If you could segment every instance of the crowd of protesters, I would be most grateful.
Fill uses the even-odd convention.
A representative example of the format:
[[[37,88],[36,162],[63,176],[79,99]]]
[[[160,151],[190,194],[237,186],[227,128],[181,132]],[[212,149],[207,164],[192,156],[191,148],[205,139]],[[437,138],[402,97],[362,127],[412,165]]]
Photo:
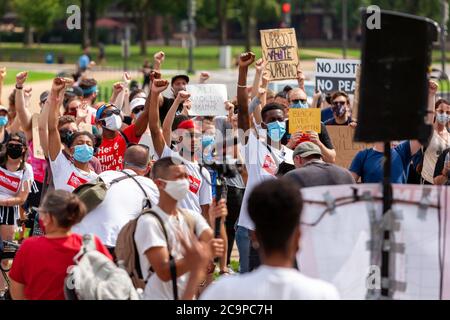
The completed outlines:
[[[309,105],[304,86],[305,76],[299,67],[296,88],[287,87],[281,92],[270,92],[264,62],[251,52],[242,54],[238,62],[237,94],[224,104],[227,116],[190,116],[191,96],[186,87],[193,80],[187,75],[176,75],[169,81],[163,79],[164,52],[155,53],[152,65],[147,60],[143,66],[144,82],[142,88],[128,88],[129,74],[115,84],[110,101],[97,101],[97,81],[84,71],[92,65],[87,50],[80,60],[81,73],[75,79],[55,78],[47,91],[40,93],[38,132],[33,132],[30,98],[31,91],[27,85],[28,72],[17,73],[15,88],[7,101],[0,101],[0,235],[3,241],[18,240],[21,244],[9,271],[10,287],[0,277],[0,292],[8,289],[13,299],[64,299],[64,279],[83,243],[83,234],[94,234],[97,251],[116,262],[116,245],[121,229],[138,216],[134,237],[139,267],[145,280],[143,299],[174,299],[171,281],[172,258],[176,269],[176,284],[179,296],[185,299],[338,299],[339,295],[333,285],[301,275],[295,258],[301,236],[300,223],[303,205],[300,189],[314,186],[382,182],[384,144],[380,142],[356,154],[348,169],[335,165],[336,152],[326,126],[357,126],[349,95],[343,91],[325,95],[318,91]],[[449,142],[450,102],[437,97],[437,83],[429,82],[429,121],[434,123],[434,131],[427,144],[422,146],[418,141],[400,141],[392,144],[392,183],[447,184],[450,169]],[[322,108],[321,132],[301,131],[289,134],[289,112],[290,108]],[[103,201],[92,210],[74,192],[81,186],[101,180],[109,186]],[[218,168],[224,164],[234,168],[234,174],[225,177],[225,185],[217,189]],[[235,244],[239,253],[239,276],[232,270],[230,258]],[[35,221],[30,236],[15,237],[19,228],[23,229],[30,218]],[[248,70],[254,63],[256,70],[253,86],[248,86]],[[0,68],[0,94],[7,71]],[[202,73],[198,83],[207,83],[210,74]],[[139,216],[144,208],[151,208],[154,214]],[[220,275],[219,280],[212,280],[215,271]],[[42,152],[42,158],[36,156],[36,148]]]

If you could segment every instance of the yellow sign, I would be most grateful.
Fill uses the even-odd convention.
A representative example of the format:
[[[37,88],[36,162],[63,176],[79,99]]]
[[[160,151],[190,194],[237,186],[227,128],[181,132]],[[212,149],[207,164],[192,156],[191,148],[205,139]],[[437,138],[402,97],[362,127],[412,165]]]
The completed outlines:
[[[260,30],[263,60],[267,62],[266,69],[268,71],[270,80],[274,80],[297,79],[297,67],[299,63],[297,39],[295,29],[291,28],[285,28],[283,29],[278,29]]]
[[[304,132],[309,131],[313,131],[321,134],[321,110],[317,108],[302,109],[298,108],[290,108],[289,113],[289,133],[293,134],[300,131]]]

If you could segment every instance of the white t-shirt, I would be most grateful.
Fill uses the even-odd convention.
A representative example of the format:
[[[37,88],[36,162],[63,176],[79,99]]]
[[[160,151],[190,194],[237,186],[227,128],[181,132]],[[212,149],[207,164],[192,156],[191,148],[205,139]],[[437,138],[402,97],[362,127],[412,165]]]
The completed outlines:
[[[158,220],[150,214],[145,214],[139,218],[135,233],[135,239],[139,257],[143,278],[147,279],[149,269],[150,265],[145,252],[154,247],[167,247],[167,245],[162,228]],[[177,230],[181,230],[186,240],[190,233],[189,226],[183,214],[179,213],[175,216],[166,214],[157,206],[152,208],[161,218],[164,223],[168,236],[171,247],[171,253],[175,260],[183,259],[182,247],[179,241],[177,241]],[[154,272],[147,282],[144,292],[144,298],[150,300],[173,300],[173,294],[172,281],[163,282]],[[188,212],[192,214],[196,236],[199,237],[202,233],[210,228],[205,219],[201,215]],[[187,273],[177,278],[178,294],[180,298],[182,296],[186,287],[189,275]]]
[[[276,179],[276,174],[278,169],[278,165],[285,161],[291,163],[292,161],[292,150],[284,146],[279,150],[273,147],[268,147],[266,143],[260,139],[258,139],[253,131],[252,131],[249,136],[247,144],[242,147],[241,155],[243,155],[248,174],[247,184],[243,198],[242,204],[239,217],[238,225],[254,231],[254,222],[250,219],[247,208],[247,200],[254,187],[269,179]]]
[[[216,282],[209,286],[200,297],[201,300],[335,300],[339,299],[339,294],[334,286],[326,282],[307,277],[296,270],[292,268],[270,267],[262,264],[259,268],[252,272],[240,275],[226,277],[222,277]]]
[[[61,151],[53,162],[50,158],[50,165],[52,172],[55,190],[65,190],[71,192],[76,188],[81,185],[93,180],[97,178],[97,174],[93,171],[86,172],[76,168],[74,164],[64,156],[64,155]]]
[[[184,159],[180,156],[180,154],[172,150],[166,145],[160,158],[168,157],[172,157],[181,159],[185,165],[188,174],[188,178],[190,183],[190,191],[186,197],[181,201],[177,202],[179,207],[191,210],[200,214],[202,213],[200,205],[208,205],[212,203],[212,195],[211,180],[209,172],[204,168],[202,168],[202,174],[200,171],[200,166],[196,163],[191,162]]]
[[[85,216],[81,222],[72,228],[73,232],[81,234],[95,234],[106,246],[115,247],[118,235],[123,226],[140,214],[145,204],[145,195],[133,179],[129,178],[111,185],[106,194],[104,201],[96,208]],[[149,197],[153,208],[158,203],[159,197],[159,192],[156,186],[152,180],[142,176],[137,176],[132,170],[126,169],[124,171],[134,176],[144,189]],[[106,183],[110,183],[112,180],[123,177],[124,173],[117,171],[105,171],[98,176]]]
[[[0,199],[5,199],[10,198],[16,195],[23,190],[24,182],[27,181],[29,190],[30,192],[32,184],[34,180],[33,170],[30,164],[26,163],[24,170],[20,170],[13,172],[10,171],[1,167],[0,168]]]
[[[432,137],[427,148],[426,149],[425,154],[423,160],[423,166],[421,174],[423,179],[432,184],[434,184],[433,180],[434,176],[435,167],[438,159],[444,150],[450,147],[450,141],[444,140],[434,129],[433,131]],[[450,133],[446,132],[447,138],[450,138]]]

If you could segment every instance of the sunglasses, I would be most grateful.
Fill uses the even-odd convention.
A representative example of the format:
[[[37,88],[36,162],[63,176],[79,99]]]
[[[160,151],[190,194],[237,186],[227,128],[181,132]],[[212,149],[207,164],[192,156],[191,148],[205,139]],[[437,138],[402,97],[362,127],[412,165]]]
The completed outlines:
[[[333,105],[338,107],[341,106],[345,105],[346,103],[347,102],[337,101],[332,103],[334,104]]]
[[[132,112],[133,114],[137,114],[144,110],[144,107],[146,106],[141,106],[134,108]]]
[[[119,115],[121,114],[121,111],[119,109],[115,108],[114,109],[110,109],[103,112],[103,118],[105,118],[114,115],[112,114]]]
[[[305,99],[294,99],[296,100],[292,100],[290,101],[294,104],[299,104],[301,101],[301,103],[305,103],[308,101]]]

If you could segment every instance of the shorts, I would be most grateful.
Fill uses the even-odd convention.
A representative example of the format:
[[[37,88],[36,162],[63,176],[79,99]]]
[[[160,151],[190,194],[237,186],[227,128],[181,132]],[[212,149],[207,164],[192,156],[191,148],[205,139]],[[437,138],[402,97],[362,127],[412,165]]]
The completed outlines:
[[[18,218],[18,207],[8,207],[0,206],[0,225],[15,225],[16,217],[17,216]]]

